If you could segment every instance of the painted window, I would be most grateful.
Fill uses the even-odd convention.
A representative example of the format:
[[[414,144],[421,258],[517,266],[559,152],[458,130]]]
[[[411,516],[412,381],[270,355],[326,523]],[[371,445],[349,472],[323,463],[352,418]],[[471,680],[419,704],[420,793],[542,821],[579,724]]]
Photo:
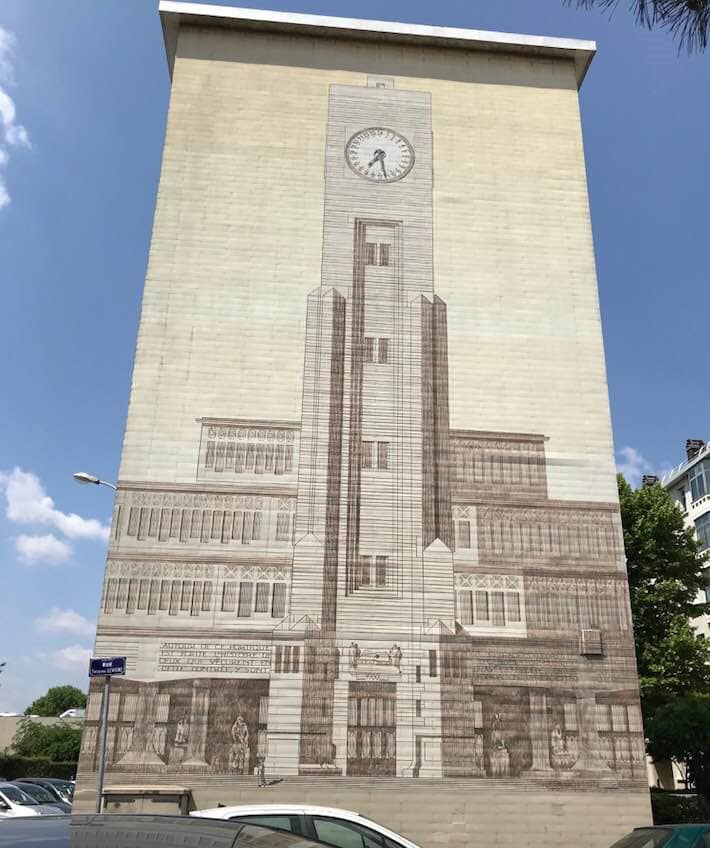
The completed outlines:
[[[457,549],[471,549],[471,535],[470,520],[466,519],[455,520],[456,540],[456,545]]]
[[[378,362],[381,364],[387,364],[389,361],[389,338],[379,338],[378,343]]]
[[[371,469],[375,466],[373,465],[374,455],[374,442],[370,441],[363,441],[362,444],[361,454],[362,468],[367,469]]]
[[[508,575],[462,575],[456,575],[457,620],[464,626],[486,629],[524,631],[523,585],[521,577]]]

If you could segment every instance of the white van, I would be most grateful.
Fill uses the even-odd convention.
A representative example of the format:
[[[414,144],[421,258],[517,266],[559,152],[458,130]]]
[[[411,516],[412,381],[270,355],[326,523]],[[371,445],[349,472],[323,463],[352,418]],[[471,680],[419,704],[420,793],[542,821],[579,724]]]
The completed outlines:
[[[0,818],[61,815],[55,807],[40,804],[17,786],[11,783],[0,783]]]

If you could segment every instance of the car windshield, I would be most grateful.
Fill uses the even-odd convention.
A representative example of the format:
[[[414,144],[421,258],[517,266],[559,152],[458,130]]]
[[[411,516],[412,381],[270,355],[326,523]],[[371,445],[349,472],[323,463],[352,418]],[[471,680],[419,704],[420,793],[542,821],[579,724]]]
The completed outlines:
[[[640,828],[633,831],[615,843],[611,848],[661,848],[668,842],[672,835],[672,831],[668,829],[658,828]]]
[[[29,806],[36,805],[39,803],[18,787],[10,784],[6,784],[0,787],[0,794],[13,803],[24,806]]]
[[[58,791],[65,796],[70,800],[73,798],[74,788],[74,784],[69,781],[61,781],[57,780],[53,784]]]
[[[25,783],[19,785],[20,790],[33,798],[40,804],[52,804],[56,803],[55,797],[47,790],[40,786],[33,784],[23,784]]]

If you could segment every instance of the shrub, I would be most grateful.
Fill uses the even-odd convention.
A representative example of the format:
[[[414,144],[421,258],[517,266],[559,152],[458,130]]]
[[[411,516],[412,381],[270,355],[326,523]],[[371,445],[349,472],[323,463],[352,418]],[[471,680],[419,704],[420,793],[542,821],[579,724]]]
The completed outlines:
[[[77,762],[54,762],[45,757],[25,757],[9,754],[0,754],[0,776],[10,780],[18,779],[24,777],[45,777],[61,779],[74,779],[77,771]]]
[[[698,823],[710,821],[710,804],[701,796],[693,793],[671,792],[655,789],[651,789],[651,799],[654,824],[669,824]]]

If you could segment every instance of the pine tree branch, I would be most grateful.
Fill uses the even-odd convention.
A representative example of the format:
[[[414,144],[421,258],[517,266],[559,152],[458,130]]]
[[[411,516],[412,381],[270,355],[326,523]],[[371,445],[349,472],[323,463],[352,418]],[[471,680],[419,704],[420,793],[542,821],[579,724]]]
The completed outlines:
[[[706,50],[710,36],[710,0],[629,0],[629,8],[638,23],[650,29],[656,27],[667,30],[678,42],[679,50],[685,48],[689,53]],[[564,0],[566,6],[574,5],[587,9],[595,8],[613,10],[620,4],[621,0]]]

